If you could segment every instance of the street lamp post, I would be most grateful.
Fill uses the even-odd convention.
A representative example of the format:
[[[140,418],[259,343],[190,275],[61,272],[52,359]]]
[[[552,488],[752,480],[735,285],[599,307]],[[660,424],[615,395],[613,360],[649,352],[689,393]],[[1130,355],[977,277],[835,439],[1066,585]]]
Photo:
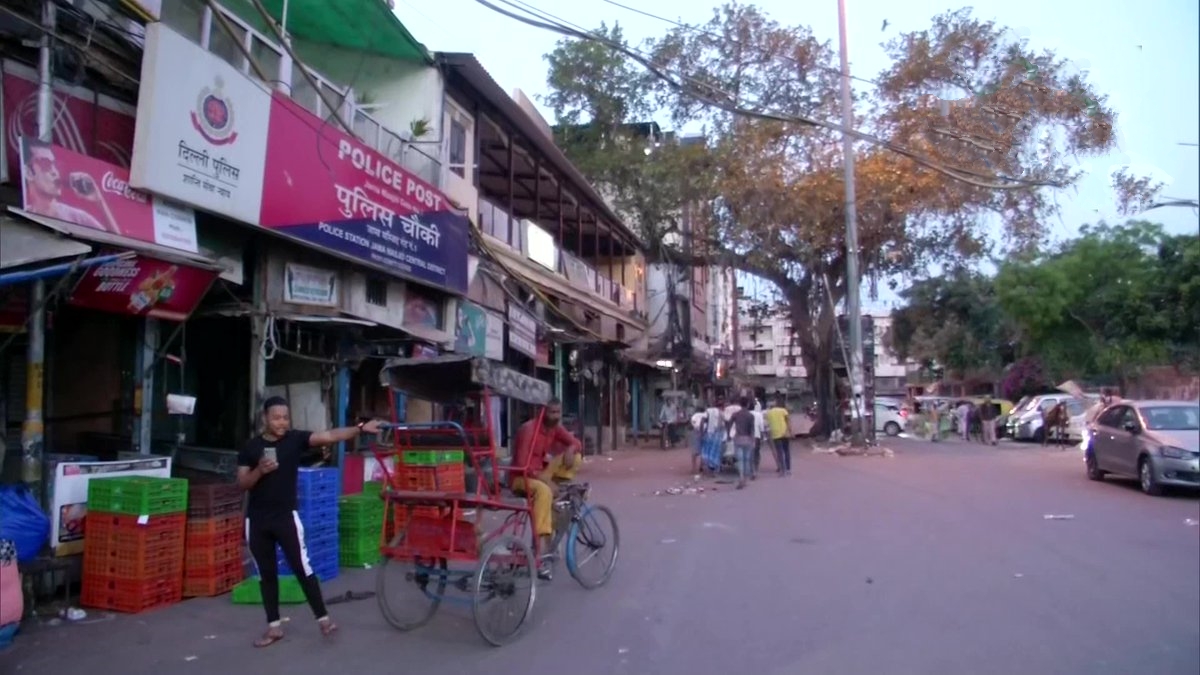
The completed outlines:
[[[850,132],[854,127],[853,107],[848,56],[846,7],[845,0],[838,0],[839,46],[841,73],[841,114],[843,130],[842,139],[845,182],[846,252],[846,276],[847,288],[846,303],[848,319],[849,357],[847,365],[851,388],[851,403],[857,423],[852,421],[852,432],[851,445],[855,448],[866,447],[863,425],[867,422],[863,410],[863,343],[860,301],[859,252],[857,225],[854,147]]]

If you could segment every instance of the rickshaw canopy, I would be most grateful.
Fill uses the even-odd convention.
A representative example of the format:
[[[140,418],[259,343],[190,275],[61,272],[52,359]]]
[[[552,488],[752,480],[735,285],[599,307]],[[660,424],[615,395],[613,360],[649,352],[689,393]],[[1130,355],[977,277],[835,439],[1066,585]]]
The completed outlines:
[[[487,390],[496,395],[509,397],[531,405],[544,405],[552,398],[551,385],[547,382],[519,372],[511,368],[484,358],[457,354],[445,354],[432,357],[389,358],[380,370],[380,381],[382,385],[418,398],[441,403],[456,403],[468,394]]]

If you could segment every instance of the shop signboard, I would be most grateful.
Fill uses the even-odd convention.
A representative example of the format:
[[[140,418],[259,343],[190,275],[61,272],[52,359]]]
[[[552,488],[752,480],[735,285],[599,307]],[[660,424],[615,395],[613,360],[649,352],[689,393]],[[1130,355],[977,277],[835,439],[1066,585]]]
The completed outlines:
[[[301,305],[338,308],[340,296],[339,292],[338,275],[336,271],[320,269],[288,262],[285,266],[284,295],[284,302]]]
[[[484,356],[489,359],[500,361],[504,361],[504,317],[496,312],[486,311],[486,328],[485,349]]]
[[[487,349],[487,331],[488,317],[483,308],[466,301],[460,301],[458,305],[456,331],[455,351],[459,353],[468,354],[475,356],[485,356]]]
[[[270,123],[260,225],[311,244],[385,268],[422,283],[465,295],[467,288],[468,222],[441,191],[338,128],[337,123],[323,121],[284,94],[276,92],[270,106]]]
[[[135,187],[172,198],[199,209],[217,213],[247,223],[258,223],[262,202],[262,188],[270,109],[270,94],[267,87],[244,75],[240,70],[160,23],[150,23],[146,28],[130,183]]]
[[[191,314],[218,275],[215,271],[175,264],[146,257],[132,257],[89,268],[70,295],[70,305],[120,314],[137,315],[182,322]]]
[[[53,84],[55,103],[51,142],[70,151],[121,167],[128,167],[132,153],[135,124],[134,107],[83,87],[68,84],[56,78]],[[6,58],[0,65],[0,108],[3,121],[3,146],[0,150],[7,168],[15,172],[20,166],[20,139],[25,136],[37,137],[37,119],[38,75],[36,69]]]
[[[196,253],[198,249],[194,212],[185,206],[129,187],[129,170],[28,136],[21,139],[22,202],[25,211],[139,241]]]
[[[537,359],[537,326],[536,321],[532,315],[510,301],[507,306],[508,330],[508,346],[532,359]]]
[[[149,458],[114,462],[60,461],[54,469],[51,503],[51,534],[50,545],[57,557],[82,554],[86,528],[88,482],[94,478],[105,478],[139,476],[169,478],[171,473],[171,459],[167,457],[149,457]]]

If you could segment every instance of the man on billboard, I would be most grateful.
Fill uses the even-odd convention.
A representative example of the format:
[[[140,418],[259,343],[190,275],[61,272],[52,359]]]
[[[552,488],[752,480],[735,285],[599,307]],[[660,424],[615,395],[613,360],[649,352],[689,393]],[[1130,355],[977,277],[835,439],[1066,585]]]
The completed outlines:
[[[49,143],[24,136],[21,141],[23,184],[23,202],[25,210],[88,228],[122,234],[106,202],[95,178],[85,171],[74,171],[65,176],[70,192],[64,190],[64,177],[58,166],[54,149]],[[75,201],[86,206],[86,210],[70,204],[63,200]],[[93,215],[92,210],[99,213],[104,222]]]

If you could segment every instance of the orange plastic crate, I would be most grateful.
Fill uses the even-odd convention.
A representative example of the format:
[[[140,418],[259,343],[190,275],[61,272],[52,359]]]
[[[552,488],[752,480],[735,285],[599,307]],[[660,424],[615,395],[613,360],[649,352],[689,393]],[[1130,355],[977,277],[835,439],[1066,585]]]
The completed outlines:
[[[183,583],[183,597],[211,597],[224,594],[230,591],[245,578],[240,567],[237,571],[219,577],[199,578],[185,577]]]
[[[139,524],[139,516],[90,511],[85,519],[85,544],[89,541],[97,545],[106,545],[111,548],[143,548],[172,543],[183,545],[186,518],[181,514],[150,516],[144,524]]]
[[[186,535],[189,539],[199,536],[212,536],[234,532],[240,536],[244,535],[245,521],[241,514],[232,514],[223,516],[204,518],[188,518],[186,526]]]
[[[197,547],[191,546],[186,549],[184,556],[184,568],[186,574],[191,575],[191,570],[207,568],[231,561],[241,562],[243,545],[239,540],[217,546],[205,547]]]
[[[465,469],[462,463],[432,466],[398,465],[392,478],[392,485],[399,490],[453,492],[465,492]]]
[[[97,577],[106,577],[127,580],[136,580],[182,574],[184,562],[182,546],[178,543],[157,544],[146,547],[132,547],[108,546],[88,538],[85,542],[83,565],[84,573]]]
[[[151,579],[137,580],[114,579],[109,577],[88,575],[83,575],[80,603],[85,607],[129,613],[136,613],[177,603],[182,600],[183,577],[178,574]]]

